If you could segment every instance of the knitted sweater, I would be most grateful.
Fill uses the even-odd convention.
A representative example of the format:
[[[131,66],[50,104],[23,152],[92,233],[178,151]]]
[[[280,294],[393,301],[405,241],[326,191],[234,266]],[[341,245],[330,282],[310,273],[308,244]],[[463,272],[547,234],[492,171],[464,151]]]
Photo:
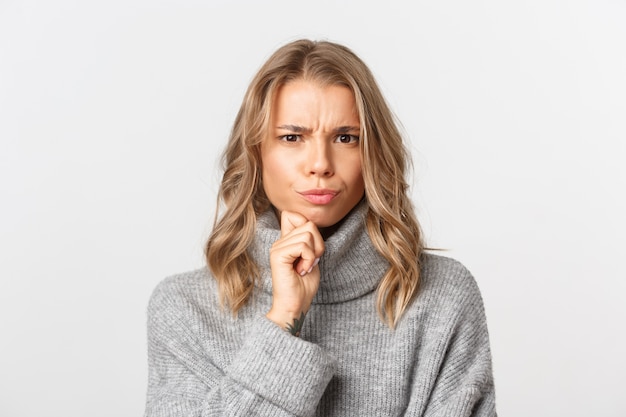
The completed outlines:
[[[259,216],[255,240],[250,250],[261,271],[261,278],[251,301],[235,316],[219,308],[217,283],[206,268],[166,278],[154,290],[148,306],[148,340],[149,378],[145,416],[433,416],[495,416],[495,397],[486,319],[479,289],[469,272],[458,261],[425,253],[422,258],[420,291],[393,331],[382,322],[376,312],[376,288],[389,264],[374,248],[364,227],[367,206],[361,203],[325,243],[325,251],[320,262],[321,282],[299,338],[292,336],[264,317],[272,301],[269,248],[280,236],[280,227],[272,211]]]

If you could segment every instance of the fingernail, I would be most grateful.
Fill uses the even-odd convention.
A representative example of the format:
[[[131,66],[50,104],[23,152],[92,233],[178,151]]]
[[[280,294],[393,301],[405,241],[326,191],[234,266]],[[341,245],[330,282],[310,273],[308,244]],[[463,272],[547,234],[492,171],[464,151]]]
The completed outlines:
[[[304,270],[301,271],[300,274],[302,276],[306,275],[307,273],[311,271],[311,270],[310,268],[308,272]]]
[[[311,266],[307,272],[308,273],[310,273],[317,264],[319,263],[320,259],[321,258],[316,258],[314,261],[313,265]]]

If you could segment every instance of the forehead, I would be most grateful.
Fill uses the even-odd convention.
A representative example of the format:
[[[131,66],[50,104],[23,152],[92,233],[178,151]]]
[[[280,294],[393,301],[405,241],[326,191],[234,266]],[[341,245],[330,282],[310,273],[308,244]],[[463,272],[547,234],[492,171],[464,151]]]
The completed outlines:
[[[329,85],[324,85],[318,82],[300,79],[284,83],[276,90],[271,107],[271,116],[273,120],[286,118],[311,119],[321,119],[327,122],[340,121],[340,120],[358,123],[359,118],[354,94],[351,89],[342,85],[333,84]]]

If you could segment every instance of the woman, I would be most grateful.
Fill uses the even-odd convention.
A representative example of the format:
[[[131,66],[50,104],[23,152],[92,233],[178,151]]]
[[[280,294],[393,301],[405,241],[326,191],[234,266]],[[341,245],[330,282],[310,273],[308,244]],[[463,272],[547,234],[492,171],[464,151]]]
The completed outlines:
[[[299,40],[281,47],[267,61],[250,84],[234,125],[224,157],[224,173],[218,200],[222,210],[206,246],[207,268],[167,278],[155,289],[148,308],[149,380],[146,416],[495,416],[495,400],[487,326],[479,290],[469,272],[455,260],[424,253],[420,229],[408,196],[405,173],[408,157],[392,115],[368,67],[346,47],[330,42]]]

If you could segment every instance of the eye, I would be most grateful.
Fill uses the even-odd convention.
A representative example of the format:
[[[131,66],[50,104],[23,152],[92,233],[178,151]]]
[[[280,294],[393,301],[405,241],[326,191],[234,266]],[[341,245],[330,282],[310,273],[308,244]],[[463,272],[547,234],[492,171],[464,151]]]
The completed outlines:
[[[279,136],[279,140],[287,142],[298,142],[296,141],[300,140],[300,135],[290,134],[286,135]]]
[[[347,144],[359,142],[359,137],[354,135],[342,134],[335,139],[335,142]]]

